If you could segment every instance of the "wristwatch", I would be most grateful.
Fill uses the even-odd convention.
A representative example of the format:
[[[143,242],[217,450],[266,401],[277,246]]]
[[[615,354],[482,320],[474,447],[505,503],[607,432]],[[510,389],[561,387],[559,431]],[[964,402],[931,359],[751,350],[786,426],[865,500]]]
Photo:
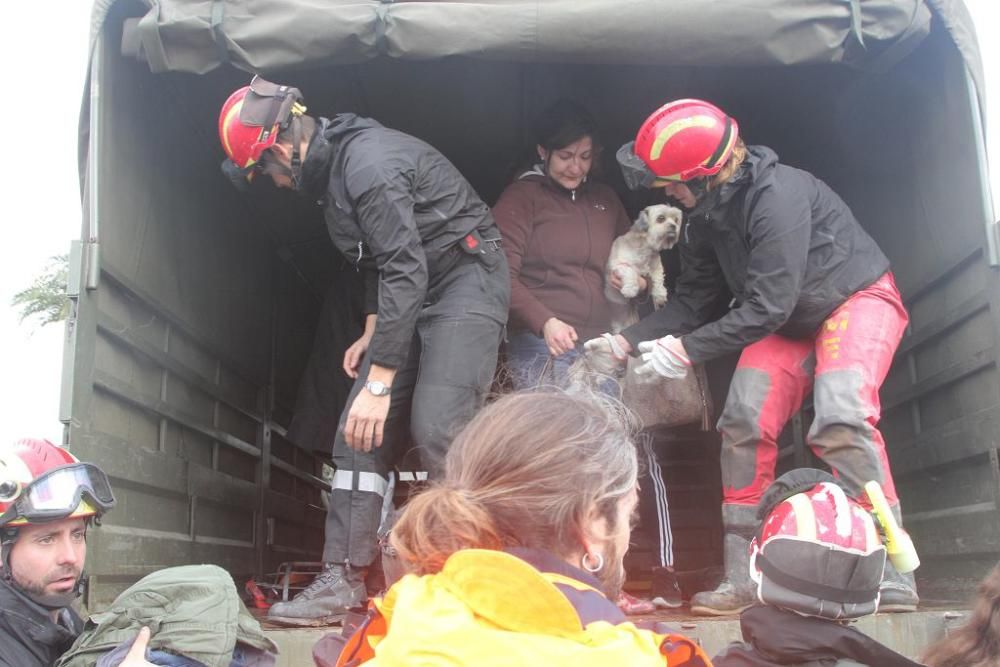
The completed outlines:
[[[381,381],[373,380],[368,380],[364,386],[367,391],[373,395],[378,397],[390,395],[390,387]]]

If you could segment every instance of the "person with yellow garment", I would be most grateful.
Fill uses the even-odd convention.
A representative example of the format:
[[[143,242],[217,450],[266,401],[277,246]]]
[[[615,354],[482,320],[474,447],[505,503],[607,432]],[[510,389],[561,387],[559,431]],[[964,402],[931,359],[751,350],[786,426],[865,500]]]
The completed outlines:
[[[637,457],[628,416],[608,399],[551,392],[507,394],[477,414],[449,448],[443,477],[409,503],[392,531],[391,543],[410,572],[373,603],[367,618],[342,651],[337,665],[565,665],[575,667],[615,665],[668,665],[672,667],[711,667],[711,662],[695,642],[679,635],[660,634],[629,623],[613,601],[624,580],[623,557],[627,551],[637,499]]]

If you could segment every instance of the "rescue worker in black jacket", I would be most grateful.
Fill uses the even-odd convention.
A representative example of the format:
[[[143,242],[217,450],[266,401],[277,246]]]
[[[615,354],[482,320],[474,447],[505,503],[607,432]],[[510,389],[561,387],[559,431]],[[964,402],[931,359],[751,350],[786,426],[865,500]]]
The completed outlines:
[[[0,573],[0,667],[51,667],[70,646],[83,629],[83,622],[70,605],[78,597],[86,553],[86,538],[88,527],[115,503],[106,475],[94,465],[80,462],[69,452],[45,440],[25,439],[10,445],[0,445],[0,555],[2,562]]]
[[[506,261],[491,212],[457,170],[442,154],[421,140],[352,114],[340,114],[331,119],[307,117],[299,90],[257,78],[231,95],[221,110],[218,133],[228,158],[222,167],[238,185],[260,174],[269,175],[278,187],[293,189],[322,206],[328,230],[336,249],[369,275],[367,297],[378,296],[364,335],[350,350],[344,366],[357,375],[333,445],[334,476],[326,526],[323,573],[291,602],[273,605],[270,616],[305,619],[335,616],[367,600],[361,571],[375,560],[377,533],[392,465],[411,434],[425,468],[433,478],[440,472],[451,437],[482,403],[494,376],[497,352],[507,315],[510,286]]]
[[[883,438],[877,428],[880,412],[878,393],[908,320],[885,255],[855,219],[845,202],[824,183],[808,173],[779,163],[774,151],[762,146],[744,146],[735,121],[712,104],[698,100],[678,100],[659,109],[645,121],[634,140],[620,149],[618,159],[629,188],[661,187],[687,209],[680,247],[681,272],[667,305],[616,336],[607,334],[584,343],[593,365],[613,370],[630,354],[643,354],[637,372],[671,378],[683,377],[690,365],[742,350],[718,427],[721,433],[725,578],[715,590],[698,593],[691,599],[694,613],[717,615],[738,613],[753,601],[747,569],[747,550],[757,502],[774,477],[778,434],[812,390],[816,415],[806,441],[837,474],[855,497],[863,498],[862,485],[873,480],[880,483],[898,521],[900,512]],[[899,575],[889,565],[882,587],[882,610],[913,610],[918,602],[912,575]]]

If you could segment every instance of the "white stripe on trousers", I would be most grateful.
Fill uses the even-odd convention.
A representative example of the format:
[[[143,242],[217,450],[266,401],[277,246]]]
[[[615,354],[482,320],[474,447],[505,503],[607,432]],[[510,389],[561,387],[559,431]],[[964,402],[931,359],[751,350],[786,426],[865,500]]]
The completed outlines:
[[[653,486],[652,492],[656,501],[657,523],[657,528],[659,536],[659,561],[661,566],[672,568],[674,563],[672,544],[672,534],[666,488],[659,463],[652,446],[652,434],[644,433],[639,435],[642,450],[646,457],[648,476]]]
[[[335,472],[331,484],[332,490],[338,490],[358,491],[374,493],[380,496],[385,496],[390,484],[389,480],[376,473],[363,471],[358,473],[358,486],[356,489],[353,483],[355,471],[340,469]]]

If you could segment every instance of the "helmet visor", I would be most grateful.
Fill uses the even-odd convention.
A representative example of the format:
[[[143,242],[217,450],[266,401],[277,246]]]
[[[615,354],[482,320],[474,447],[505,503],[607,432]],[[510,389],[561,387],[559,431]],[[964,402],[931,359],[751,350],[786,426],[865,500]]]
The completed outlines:
[[[628,188],[633,191],[639,189],[652,187],[657,179],[656,175],[649,168],[634,152],[635,141],[624,144],[617,152],[616,158],[620,166],[623,177]]]
[[[90,463],[75,463],[48,471],[34,480],[0,519],[0,526],[22,519],[29,523],[51,521],[69,517],[75,512],[83,500],[87,500],[100,514],[114,507],[115,500],[107,477],[103,471]]]

